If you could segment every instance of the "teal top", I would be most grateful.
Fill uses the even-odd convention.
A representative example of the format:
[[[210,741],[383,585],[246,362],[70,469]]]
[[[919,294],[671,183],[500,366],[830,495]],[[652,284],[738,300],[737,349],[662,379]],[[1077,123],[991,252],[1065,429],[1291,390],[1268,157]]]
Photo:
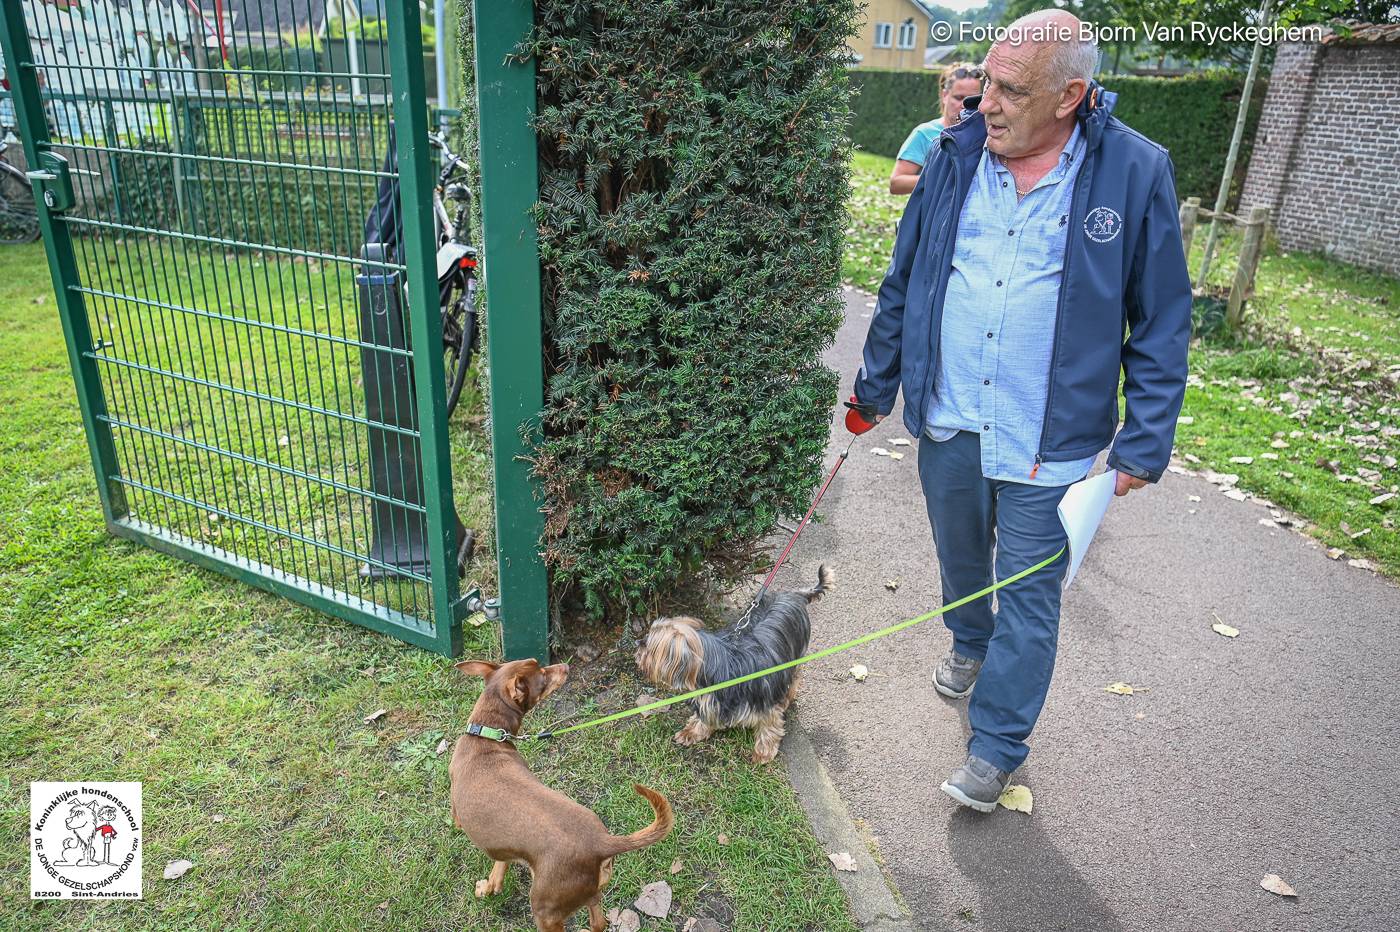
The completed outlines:
[[[915,127],[899,150],[897,158],[916,163],[922,166],[926,163],[929,151],[940,134],[943,128],[942,118],[936,118]]]

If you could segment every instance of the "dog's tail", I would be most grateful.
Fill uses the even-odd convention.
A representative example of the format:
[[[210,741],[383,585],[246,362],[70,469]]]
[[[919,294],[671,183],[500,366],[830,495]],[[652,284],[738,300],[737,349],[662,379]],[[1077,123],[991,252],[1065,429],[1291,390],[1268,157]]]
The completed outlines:
[[[656,817],[652,824],[645,828],[626,836],[609,836],[609,855],[615,855],[647,847],[663,840],[672,830],[674,823],[674,816],[669,801],[660,793],[639,784],[634,784],[635,791],[649,801],[655,811]]]
[[[819,567],[818,574],[818,582],[816,586],[806,590],[802,590],[797,593],[804,596],[809,603],[818,599],[826,592],[834,588],[834,572],[824,564]]]

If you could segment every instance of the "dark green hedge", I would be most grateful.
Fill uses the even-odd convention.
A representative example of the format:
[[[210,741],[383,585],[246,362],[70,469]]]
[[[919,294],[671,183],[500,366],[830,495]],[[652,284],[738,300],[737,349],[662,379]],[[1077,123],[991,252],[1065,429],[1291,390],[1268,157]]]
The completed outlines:
[[[758,543],[781,516],[801,513],[819,478],[838,379],[820,361],[842,318],[838,291],[849,164],[847,82],[839,54],[856,14],[853,0],[774,3],[768,0],[538,0],[536,33],[526,50],[538,65],[541,199],[538,205],[546,317],[546,408],[536,466],[549,516],[543,547],[557,597],[574,598],[591,614],[640,615],[697,574],[730,580],[753,568]]]
[[[1204,72],[1177,78],[1165,78],[1101,75],[1100,82],[1119,95],[1114,114],[1127,124],[1170,150],[1176,168],[1178,193],[1182,198],[1195,195],[1212,204],[1226,159],[1244,77],[1233,73]],[[858,94],[853,101],[852,141],[862,150],[893,157],[912,127],[937,115],[938,77],[933,73],[858,70],[851,73],[851,84]],[[1261,80],[1251,94],[1251,112],[1235,174],[1233,193],[1237,194],[1247,168],[1250,148],[1266,88]]]

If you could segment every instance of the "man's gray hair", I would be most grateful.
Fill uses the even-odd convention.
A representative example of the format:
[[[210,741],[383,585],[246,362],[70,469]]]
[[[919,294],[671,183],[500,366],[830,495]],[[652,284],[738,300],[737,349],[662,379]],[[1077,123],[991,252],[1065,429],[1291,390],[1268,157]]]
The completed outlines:
[[[1099,59],[1099,50],[1092,38],[1081,39],[1079,29],[1081,22],[1065,9],[1050,8],[1029,13],[1016,20],[1006,28],[1013,35],[1027,35],[1034,27],[1051,25],[1070,28],[1074,31],[1074,36],[1066,41],[1049,42],[1049,53],[1045,80],[1057,90],[1062,88],[1070,81],[1076,79],[1091,81]]]

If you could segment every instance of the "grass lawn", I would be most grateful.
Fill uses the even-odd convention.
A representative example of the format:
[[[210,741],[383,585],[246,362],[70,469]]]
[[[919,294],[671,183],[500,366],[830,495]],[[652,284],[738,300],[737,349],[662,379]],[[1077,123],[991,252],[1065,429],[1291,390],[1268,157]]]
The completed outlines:
[[[1244,336],[1193,341],[1191,376],[1177,438],[1177,455],[1190,467],[1238,477],[1238,487],[1285,507],[1311,522],[1308,531],[1346,558],[1366,560],[1392,577],[1400,578],[1400,537],[1395,530],[1400,504],[1400,479],[1400,281],[1319,256],[1271,250],[1260,263],[1256,297],[1248,304]],[[843,267],[847,281],[869,291],[877,290],[893,245],[894,225],[907,199],[887,194],[892,159],[858,152],[854,158],[848,248]],[[1210,276],[1212,285],[1229,283],[1240,240],[1231,230],[1224,236]],[[1207,234],[1201,226],[1193,241],[1192,269],[1198,269]]]
[[[449,821],[446,764],[438,742],[461,734],[480,683],[460,676],[444,659],[320,615],[105,534],[42,249],[36,246],[0,249],[0,472],[0,514],[7,532],[0,542],[0,702],[0,835],[0,927],[7,929],[303,928],[531,930],[523,873],[513,869],[504,898],[478,903],[471,889],[490,864]],[[595,809],[615,833],[631,832],[652,820],[650,808],[629,786],[635,779],[671,797],[678,826],[663,844],[619,859],[605,907],[629,906],[644,883],[665,877],[677,893],[672,920],[648,922],[647,929],[679,929],[688,916],[714,916],[730,929],[849,930],[844,898],[779,768],[756,769],[745,761],[745,736],[731,736],[699,749],[680,750],[670,743],[682,712],[597,729],[526,752],[540,777]],[[143,780],[145,833],[145,899],[139,903],[30,903],[26,887],[29,780]],[[576,665],[576,677],[532,721],[629,708],[641,690],[625,659]],[[459,411],[453,439],[459,509],[468,523],[483,529],[490,514],[479,411]],[[469,654],[492,656],[495,634],[486,627],[467,631]],[[183,857],[196,865],[178,881],[162,880],[163,865]],[[470,571],[489,584],[492,556],[486,546]]]

